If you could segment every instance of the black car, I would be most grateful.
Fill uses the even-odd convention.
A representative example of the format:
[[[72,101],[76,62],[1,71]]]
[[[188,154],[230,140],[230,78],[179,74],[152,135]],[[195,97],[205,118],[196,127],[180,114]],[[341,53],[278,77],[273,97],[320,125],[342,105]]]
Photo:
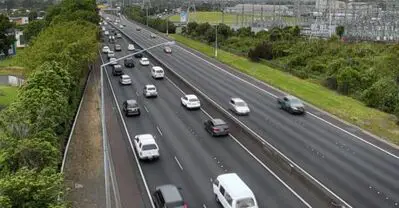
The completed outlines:
[[[136,58],[142,58],[143,56],[143,54],[141,53],[137,53],[133,56]]]
[[[139,116],[140,114],[140,109],[138,105],[137,101],[132,99],[133,100],[128,100],[124,101],[123,106],[123,110],[126,116],[136,115]]]
[[[226,122],[221,119],[215,118],[216,119],[211,119],[204,122],[205,129],[213,136],[224,136],[229,134],[229,128]]]
[[[124,60],[124,63],[125,67],[132,68],[135,66],[134,61],[132,58],[128,58]]]
[[[154,202],[156,208],[187,208],[187,206],[179,190],[175,185],[168,184],[166,185],[158,186],[153,194],[153,198]]]
[[[281,109],[285,110],[292,114],[304,114],[305,112],[304,104],[297,98],[293,96],[285,96],[277,99],[277,101]]]
[[[117,44],[115,44],[114,49],[114,51],[122,51],[122,49],[121,45]]]
[[[112,72],[113,76],[118,76],[123,75],[123,73],[122,66],[118,64],[117,65],[113,65]]]

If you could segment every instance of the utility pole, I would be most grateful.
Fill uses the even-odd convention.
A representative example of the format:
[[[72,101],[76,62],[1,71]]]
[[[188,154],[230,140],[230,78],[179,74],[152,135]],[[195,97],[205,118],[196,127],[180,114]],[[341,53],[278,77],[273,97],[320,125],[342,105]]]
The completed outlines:
[[[169,14],[167,13],[167,9],[165,9],[165,12],[167,16],[166,27],[166,34],[168,37],[168,30],[169,18]]]
[[[242,5],[241,19],[241,27],[245,26],[244,25],[244,1]]]
[[[148,28],[148,5],[146,5],[146,25]]]
[[[251,26],[253,26],[254,22],[254,16],[255,15],[254,11],[255,13],[254,8],[254,3],[252,3],[252,19]]]
[[[218,25],[214,25],[216,26],[216,31],[215,46],[215,56],[217,59],[218,51]]]

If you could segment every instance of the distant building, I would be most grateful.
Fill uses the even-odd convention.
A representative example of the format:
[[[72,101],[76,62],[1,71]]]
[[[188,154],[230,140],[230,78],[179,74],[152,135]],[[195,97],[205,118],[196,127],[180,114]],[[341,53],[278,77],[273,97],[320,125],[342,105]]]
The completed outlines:
[[[10,21],[16,23],[16,25],[24,25],[29,23],[29,18],[27,17],[9,17]]]
[[[16,46],[18,48],[22,48],[26,46],[25,43],[26,42],[25,39],[23,32],[23,31],[16,30],[15,32]]]

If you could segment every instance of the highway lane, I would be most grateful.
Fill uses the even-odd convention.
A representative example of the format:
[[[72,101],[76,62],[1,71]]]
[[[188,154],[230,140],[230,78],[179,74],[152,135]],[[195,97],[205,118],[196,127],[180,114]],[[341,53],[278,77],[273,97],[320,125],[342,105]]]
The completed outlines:
[[[118,77],[111,77],[111,70],[107,68],[119,105],[125,100],[131,98],[137,99],[142,109],[142,116],[125,119],[130,136],[142,133],[151,133],[155,135],[161,150],[161,160],[153,162],[141,162],[143,170],[151,191],[158,185],[166,183],[173,183],[179,185],[182,189],[190,207],[200,207],[204,204],[208,207],[216,207],[210,180],[218,175],[227,171],[237,172],[248,184],[256,194],[261,207],[305,207],[293,194],[275,179],[232,140],[227,138],[212,138],[203,128],[202,122],[208,117],[201,111],[187,111],[180,106],[179,98],[182,94],[169,80],[154,80],[150,77],[149,66],[144,67],[137,65],[132,69],[125,69],[126,74],[132,76],[133,86],[119,86]],[[142,88],[149,83],[155,84],[159,92],[159,97],[154,99],[147,99],[142,96]],[[125,52],[116,52],[117,58],[126,55],[126,48],[128,43],[123,40],[118,40]]]
[[[390,207],[399,201],[399,188],[393,184],[398,184],[398,175],[396,171],[399,167],[398,160],[368,145],[312,116],[307,115],[302,117],[292,116],[277,109],[275,99],[262,91],[227,74],[220,71],[213,66],[175,46],[172,55],[166,58],[161,48],[152,50],[154,55],[160,58],[164,62],[226,109],[229,96],[238,96],[246,100],[253,110],[250,116],[240,118],[245,124],[279,149],[302,167],[337,193],[352,205],[358,207]],[[125,30],[138,42],[146,47],[166,40],[160,38],[150,39],[148,30],[136,31],[134,23],[122,21],[129,26]]]

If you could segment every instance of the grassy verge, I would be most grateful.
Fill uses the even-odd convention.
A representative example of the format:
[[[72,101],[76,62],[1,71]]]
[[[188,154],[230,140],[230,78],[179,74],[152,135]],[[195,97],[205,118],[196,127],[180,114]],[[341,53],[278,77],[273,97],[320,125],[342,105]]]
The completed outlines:
[[[220,50],[218,52],[218,60],[235,68],[238,70],[289,93],[295,95],[308,102],[340,118],[356,125],[381,137],[395,144],[399,144],[399,127],[395,124],[396,120],[394,116],[371,108],[366,107],[363,103],[352,98],[340,95],[320,85],[304,80],[298,78],[260,63],[251,62],[247,58],[239,56]],[[214,52],[213,47],[177,34],[171,35],[175,40],[207,55],[213,58]]]
[[[0,106],[7,106],[15,100],[17,95],[17,91],[18,87],[16,87],[0,85]]]
[[[220,12],[196,12],[194,13],[190,13],[189,16],[189,20],[191,21],[195,21],[199,23],[209,22],[211,24],[221,23],[222,21],[222,13]],[[242,17],[240,13],[238,16],[238,20],[237,18],[237,14],[235,13],[225,13],[223,19],[225,24],[230,25],[241,24],[241,21]],[[252,20],[252,15],[250,14],[245,14],[244,17],[244,22],[251,22]],[[173,22],[179,22],[180,20],[180,16],[178,15],[174,15],[169,18]],[[290,17],[284,17],[284,20],[288,22],[294,22],[296,18]],[[272,18],[272,14],[267,14],[265,11],[263,18],[266,19],[270,19]],[[262,14],[258,13],[257,12],[254,16],[255,20],[260,19]]]

